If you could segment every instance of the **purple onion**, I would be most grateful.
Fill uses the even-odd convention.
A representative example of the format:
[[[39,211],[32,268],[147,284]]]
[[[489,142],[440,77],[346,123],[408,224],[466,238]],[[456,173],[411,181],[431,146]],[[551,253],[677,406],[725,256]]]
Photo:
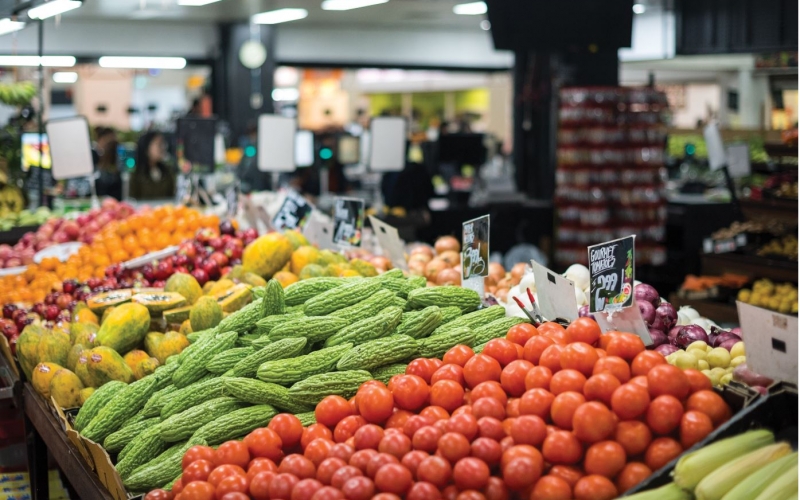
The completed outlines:
[[[661,330],[658,330],[653,328],[649,328],[649,333],[653,343],[650,347],[651,349],[659,346],[665,344],[669,344],[669,339],[665,333]]]
[[[584,305],[579,308],[579,317],[588,317],[594,319],[593,315],[590,313],[590,309],[589,305]]]
[[[662,330],[667,331],[673,327],[677,322],[678,317],[677,312],[672,304],[664,302],[657,306],[655,311],[656,319],[660,321],[663,326]]]
[[[655,319],[656,315],[656,310],[654,306],[649,302],[642,300],[637,299],[636,303],[639,308],[641,314],[644,321],[648,326],[652,324]]]
[[[733,340],[737,342],[741,340],[738,336],[730,332],[724,332],[717,335],[714,339],[711,345],[715,348],[720,346],[725,342],[729,340]]]
[[[676,338],[676,342],[678,347],[685,349],[694,342],[701,341],[708,342],[708,337],[704,329],[697,325],[685,325],[680,330]]]
[[[733,380],[743,383],[752,387],[755,386],[770,387],[774,382],[772,379],[756,373],[748,368],[746,363],[742,363],[733,369]]]
[[[651,324],[650,327],[658,330],[664,331],[668,331],[669,330],[661,317],[656,316],[654,320]]]
[[[660,301],[660,297],[658,293],[655,288],[649,285],[641,283],[635,286],[634,291],[634,297],[637,301],[642,302],[649,302],[654,308],[657,307]]]
[[[677,345],[677,337],[680,331],[683,327],[683,325],[677,325],[675,326],[669,330],[668,335],[669,342],[674,345]]]
[[[732,338],[730,338],[720,343],[719,347],[725,348],[726,350],[730,352],[730,351],[734,345],[740,341],[740,340]]]
[[[663,344],[655,348],[655,351],[660,353],[661,354],[666,357],[667,356],[679,350],[678,347],[675,346],[671,344]]]
[[[736,327],[732,329],[731,328],[730,332],[735,334],[741,338],[742,335],[740,327]]]

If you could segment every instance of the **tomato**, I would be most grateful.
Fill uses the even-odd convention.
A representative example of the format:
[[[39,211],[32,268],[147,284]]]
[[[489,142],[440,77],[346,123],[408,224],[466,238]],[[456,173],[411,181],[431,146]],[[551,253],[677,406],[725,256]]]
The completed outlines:
[[[179,478],[173,483],[171,492],[177,497],[182,491],[183,487],[183,483],[181,478]]]
[[[526,342],[523,351],[523,359],[530,362],[535,365],[538,365],[541,356],[544,350],[548,347],[556,344],[551,338],[541,335],[533,337]]]
[[[561,477],[554,475],[547,475],[540,478],[536,483],[530,495],[530,500],[572,500],[572,489],[569,483]]]
[[[187,484],[188,484],[194,481],[207,481],[211,472],[213,471],[214,465],[210,462],[206,460],[196,460],[189,465],[183,472],[181,479]]]
[[[394,463],[390,463],[384,465],[378,469],[374,479],[375,485],[378,490],[384,492],[393,493],[402,496],[409,490],[413,483],[413,479],[410,471],[405,467],[400,464]]]
[[[341,489],[342,485],[351,478],[355,477],[364,476],[361,470],[355,467],[351,466],[345,466],[336,471],[331,478],[331,486]]]
[[[385,465],[390,464],[399,464],[400,462],[397,458],[391,455],[384,453],[378,453],[372,457],[367,465],[366,474],[368,476],[374,480],[376,474],[379,469]]]
[[[414,483],[406,496],[406,500],[437,500],[441,498],[441,494],[438,488],[434,485],[430,483],[422,481]]]
[[[311,442],[304,450],[303,456],[312,462],[316,468],[320,463],[327,458],[334,444],[333,442],[322,438],[318,438]]]
[[[478,384],[469,392],[472,402],[474,402],[481,398],[492,398],[496,399],[504,406],[507,404],[508,396],[500,383],[496,381],[493,380],[489,381],[485,381]]]
[[[478,436],[488,438],[499,441],[507,435],[504,428],[503,422],[493,417],[482,417],[477,420],[478,428]]]
[[[488,465],[480,459],[472,457],[465,457],[456,462],[453,468],[453,478],[455,483],[458,488],[463,490],[468,489],[472,489],[479,490],[486,486],[490,473]]]
[[[199,481],[195,481],[190,483],[185,486],[180,494],[182,499],[189,500],[215,500],[215,486],[207,482]]]
[[[408,453],[401,459],[400,463],[404,466],[411,472],[413,477],[416,477],[420,465],[427,457],[428,459],[429,454],[420,450],[415,450]]]
[[[655,471],[659,469],[681,454],[684,450],[677,441],[671,438],[665,437],[661,437],[652,441],[645,452],[645,463],[650,469]]]
[[[502,370],[500,379],[502,387],[506,393],[512,396],[517,397],[521,396],[526,390],[526,377],[530,371],[534,368],[534,365],[528,361],[518,359],[510,362]]]
[[[333,457],[329,457],[320,462],[317,467],[315,479],[323,485],[331,484],[330,483],[332,475],[340,468],[347,466],[347,462],[340,458]]]
[[[502,369],[499,362],[490,356],[483,354],[478,354],[470,358],[464,366],[464,375],[465,381],[468,387],[473,388],[482,382],[489,381],[495,381],[499,382]]]
[[[427,384],[431,384],[431,377],[436,370],[444,364],[443,361],[435,358],[416,358],[407,365],[405,373],[411,375],[416,375],[422,378]]]
[[[588,443],[594,443],[607,438],[613,434],[617,423],[616,417],[604,404],[597,402],[588,402],[579,406],[574,412],[572,422],[573,430],[577,438],[583,442]]]
[[[588,401],[599,401],[610,407],[613,392],[622,384],[610,372],[601,372],[588,378],[583,388],[583,393]]]
[[[486,355],[493,358],[500,363],[501,367],[504,367],[513,361],[518,359],[517,355],[516,344],[504,338],[495,338],[486,343],[483,349],[482,354]]]
[[[667,364],[661,364],[652,368],[647,374],[648,389],[652,398],[662,395],[670,395],[682,401],[689,393],[690,387],[689,380],[680,368]]]
[[[217,499],[220,499],[227,494],[236,492],[244,494],[244,493],[248,492],[249,486],[248,481],[246,476],[236,475],[232,475],[223,479],[216,487],[216,495]]]
[[[528,457],[518,457],[511,460],[502,467],[502,477],[508,487],[512,490],[519,491],[531,486],[537,481],[541,475],[543,467],[540,456],[538,464],[534,458]]]
[[[505,338],[519,346],[524,346],[529,339],[540,334],[537,328],[533,325],[529,323],[524,323],[510,327]]]
[[[385,388],[374,386],[362,387],[358,391],[356,398],[359,411],[362,417],[370,423],[381,423],[386,421],[392,414],[394,407],[394,400],[391,392]]]
[[[315,417],[317,422],[328,427],[333,428],[344,418],[353,414],[352,408],[346,399],[337,395],[330,395],[322,399],[317,405],[315,409]]]
[[[411,411],[403,410],[396,409],[392,415],[386,422],[385,426],[387,430],[394,428],[402,430],[405,424],[410,417],[414,415]]]
[[[292,454],[285,457],[281,462],[279,466],[279,473],[286,473],[294,475],[299,479],[312,478],[316,477],[316,469],[313,462],[304,456],[299,454]]]
[[[215,466],[227,464],[236,465],[243,468],[247,467],[250,460],[250,454],[248,450],[247,439],[253,434],[262,429],[257,429],[247,436],[244,442],[240,441],[228,441],[219,446],[215,452],[213,462]]]
[[[209,475],[207,481],[216,487],[223,479],[231,475],[237,475],[246,476],[246,473],[243,468],[237,465],[226,464],[215,467]]]
[[[556,465],[550,468],[549,474],[565,480],[569,485],[572,489],[579,479],[585,474],[578,468],[566,465]]]
[[[514,446],[514,442],[512,437],[511,436],[507,436],[500,440],[501,450],[504,453],[509,449],[513,447]]]
[[[172,500],[173,496],[171,492],[161,489],[152,490],[145,496],[144,500]]]
[[[333,436],[332,432],[326,426],[316,423],[304,428],[301,440],[301,447],[305,448],[309,443],[315,439],[320,438],[331,440]]]
[[[439,440],[437,450],[441,455],[452,463],[454,463],[460,459],[469,455],[470,451],[470,443],[464,435],[452,432],[447,432]]]
[[[526,391],[535,388],[542,388],[549,391],[553,374],[551,370],[543,366],[535,366],[527,372],[524,381]]]
[[[704,413],[698,411],[690,410],[683,414],[680,424],[680,442],[684,449],[688,449],[695,444],[703,440],[714,428],[710,417]]]
[[[416,476],[418,481],[426,481],[440,488],[444,488],[449,482],[453,474],[453,470],[449,462],[444,458],[437,456],[431,456],[424,459],[419,465]]]
[[[562,393],[570,391],[582,393],[587,379],[581,372],[573,369],[564,369],[554,374],[550,382],[550,392],[557,396]]]
[[[394,397],[394,401],[398,408],[405,410],[414,411],[419,409],[427,402],[430,392],[430,388],[423,378],[415,375],[402,375],[395,378],[391,391]]]
[[[687,369],[683,372],[689,380],[690,386],[690,394],[703,390],[712,390],[713,387],[709,378],[705,376],[702,372],[694,369]]]
[[[449,412],[442,407],[433,405],[425,408],[420,412],[420,416],[428,418],[435,422],[435,421],[440,420],[447,420],[450,416]]]
[[[486,437],[479,437],[473,441],[470,447],[470,456],[474,457],[483,461],[491,467],[499,463],[502,456],[502,448],[497,440]]]
[[[445,365],[450,364],[454,364],[463,367],[475,354],[473,350],[468,346],[460,344],[455,346],[446,352],[443,357],[443,362]]]
[[[727,420],[731,417],[731,409],[720,395],[710,390],[701,390],[690,395],[686,402],[685,409],[689,411],[693,410],[702,412],[709,416],[715,428]]]
[[[451,380],[458,383],[460,385],[464,387],[465,383],[463,371],[463,367],[456,364],[446,364],[437,369],[431,377],[431,385],[432,385],[441,380]]]
[[[625,450],[629,457],[635,456],[644,453],[652,440],[652,434],[648,426],[643,422],[636,420],[618,422],[614,438]]]
[[[519,398],[510,398],[506,406],[505,412],[507,417],[514,418],[520,415],[519,408]]]
[[[584,468],[587,474],[598,474],[606,477],[612,479],[620,472],[625,465],[626,461],[626,453],[623,447],[615,441],[601,441],[591,445],[586,451],[584,459]]]
[[[652,471],[646,464],[639,462],[631,462],[626,464],[616,479],[616,485],[619,493],[622,493],[630,489],[649,477],[652,473]]]
[[[627,362],[622,358],[615,356],[607,356],[598,360],[592,371],[592,375],[596,375],[605,372],[612,374],[619,382],[623,384],[627,382],[631,379],[630,368]]]
[[[571,432],[560,430],[549,433],[545,438],[542,448],[542,454],[545,460],[550,463],[556,465],[570,465],[578,463],[581,459],[583,455],[583,449],[581,443]]]
[[[242,492],[228,492],[219,499],[222,500],[250,500],[250,497],[246,494]]]
[[[419,450],[431,453],[435,452],[438,446],[438,441],[443,434],[440,430],[433,426],[428,425],[420,428],[414,434],[412,441],[412,445],[415,450]]]
[[[553,401],[551,407],[550,415],[553,422],[562,429],[568,430],[572,430],[572,420],[575,412],[579,406],[586,402],[585,397],[581,393],[570,391],[557,395]]]
[[[581,342],[573,342],[566,346],[561,353],[559,359],[562,370],[571,369],[575,370],[581,373],[585,376],[591,375],[595,364],[599,359],[597,352],[591,345]]]
[[[587,317],[580,317],[570,323],[566,330],[569,337],[572,342],[580,342],[592,345],[601,338],[601,330],[598,324],[594,319]]]
[[[551,321],[543,323],[537,327],[537,329],[540,335],[547,335],[556,332],[565,332],[565,328],[558,323]]]
[[[519,410],[521,415],[536,415],[544,419],[549,418],[552,404],[555,398],[553,394],[547,390],[540,388],[534,388],[525,392],[520,399]]]
[[[596,475],[587,475],[578,480],[574,488],[573,493],[575,500],[611,500],[617,498],[618,493],[616,487],[613,482],[604,476]]]
[[[341,490],[347,500],[370,500],[375,492],[374,482],[369,478],[361,476],[348,479],[342,486]]]
[[[324,487],[322,483],[315,479],[308,478],[299,481],[292,490],[290,500],[310,500],[318,490]]]
[[[644,344],[640,337],[631,333],[622,333],[610,340],[605,349],[608,355],[620,357],[626,361],[631,362],[637,355],[645,350]]]
[[[431,404],[442,407],[447,411],[451,412],[463,404],[464,394],[464,388],[459,384],[451,380],[441,380],[434,383],[431,388],[430,397]]]
[[[478,433],[478,426],[476,416],[466,413],[460,413],[462,414],[455,415],[450,418],[448,422],[448,430],[451,432],[455,432],[464,435],[469,442],[476,437]]]
[[[206,460],[213,463],[215,451],[212,447],[197,445],[189,448],[182,457],[182,470],[184,470],[193,462],[197,460]]]
[[[383,453],[387,453],[401,460],[403,456],[411,450],[411,441],[404,433],[391,434],[386,434],[380,442],[378,448],[379,452]]]
[[[283,447],[287,448],[291,448],[299,444],[302,437],[303,429],[302,423],[295,415],[288,413],[281,413],[272,418],[268,424],[267,428],[275,432],[280,437]]]
[[[479,419],[483,417],[492,417],[496,419],[501,420],[506,417],[506,408],[500,401],[494,398],[487,397],[484,397],[472,402],[472,412],[475,418]]]
[[[357,450],[368,449],[376,449],[384,436],[384,430],[380,426],[373,424],[366,424],[357,430],[354,435],[354,448]]]
[[[664,356],[655,351],[645,350],[636,355],[636,356],[631,363],[631,372],[633,376],[647,375],[651,368],[661,364],[666,364],[666,360]]]
[[[367,387],[374,387],[387,388],[386,384],[378,380],[373,379],[363,383],[360,385],[359,390],[363,389]]]
[[[338,489],[328,486],[324,486],[315,492],[311,499],[312,500],[339,500],[344,498],[343,493]]]
[[[372,497],[372,500],[401,500],[400,497],[394,494],[390,493],[383,492],[376,495]]]
[[[542,418],[534,415],[524,415],[514,419],[511,425],[511,430],[510,434],[516,444],[527,444],[538,447],[542,444],[546,436],[546,424]]]
[[[677,398],[669,395],[661,395],[652,400],[646,412],[646,421],[651,430],[655,433],[665,435],[671,432],[679,426],[683,415],[683,406]]]
[[[405,435],[413,439],[414,434],[420,429],[427,426],[433,425],[435,419],[421,415],[412,415],[406,422],[403,427],[403,431]]]
[[[343,443],[355,435],[356,431],[368,423],[361,415],[350,415],[339,421],[334,429],[333,436],[336,443]]]
[[[613,391],[611,401],[611,407],[614,412],[619,418],[624,420],[633,419],[645,413],[650,402],[650,396],[647,389],[640,386],[634,383],[625,383]]]
[[[242,453],[247,452],[248,460],[250,456],[268,458],[276,462],[282,458],[283,454],[282,447],[283,445],[280,437],[276,432],[266,427],[256,429],[247,435],[242,442],[230,442],[222,444],[217,451],[219,454],[223,447],[231,443],[236,443],[243,446]]]
[[[373,449],[366,449],[357,451],[352,455],[349,461],[349,465],[357,468],[363,473],[365,473],[369,462],[373,456],[377,455],[377,451]]]
[[[554,374],[561,370],[560,356],[562,351],[564,350],[564,345],[554,344],[544,349],[539,359],[538,365],[546,367]]]

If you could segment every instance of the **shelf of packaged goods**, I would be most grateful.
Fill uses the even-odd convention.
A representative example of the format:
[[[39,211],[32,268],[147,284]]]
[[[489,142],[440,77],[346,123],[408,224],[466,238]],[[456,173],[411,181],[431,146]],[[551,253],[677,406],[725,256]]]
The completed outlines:
[[[689,306],[695,309],[702,316],[710,319],[716,323],[721,324],[739,324],[738,313],[735,305],[728,303],[720,302],[716,302],[712,300],[694,299],[687,299],[679,297],[676,293],[670,295],[669,301],[674,307]]]
[[[778,259],[733,253],[724,253],[722,254],[702,254],[702,273],[708,275],[720,275],[726,273],[733,273],[747,276],[753,279],[766,278],[776,282],[798,282],[798,260]]]
[[[30,383],[25,383],[23,391],[23,397],[28,437],[28,458],[33,496],[34,500],[49,499],[47,456],[49,451],[80,498],[87,499],[114,500],[98,477],[71,442],[43,398],[36,393]]]
[[[768,198],[760,200],[741,199],[739,202],[743,215],[749,220],[767,220],[772,219],[781,221],[790,224],[797,224],[798,199],[793,199]]]

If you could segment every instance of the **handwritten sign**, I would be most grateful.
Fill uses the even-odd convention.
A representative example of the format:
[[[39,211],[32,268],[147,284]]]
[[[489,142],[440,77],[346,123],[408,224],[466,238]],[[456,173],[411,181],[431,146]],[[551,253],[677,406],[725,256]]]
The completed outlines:
[[[289,191],[286,196],[280,208],[272,220],[272,225],[276,230],[281,231],[285,229],[297,229],[302,230],[307,223],[313,209],[312,205],[304,198],[294,191]]]
[[[334,226],[333,243],[337,245],[343,246],[360,247],[362,240],[362,233],[364,221],[364,200],[353,198],[336,198],[334,206],[333,220]]]
[[[588,247],[590,276],[590,309],[592,313],[603,311],[610,312],[630,307],[633,303],[634,261],[634,247],[635,235]]]
[[[489,235],[490,221],[489,214],[475,219],[467,221],[462,224],[462,276],[464,280],[472,278],[488,276],[489,250]]]

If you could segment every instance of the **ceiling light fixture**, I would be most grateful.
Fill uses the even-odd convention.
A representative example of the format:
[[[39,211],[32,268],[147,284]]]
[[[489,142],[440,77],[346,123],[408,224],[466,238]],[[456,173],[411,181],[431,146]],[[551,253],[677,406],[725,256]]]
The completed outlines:
[[[31,19],[43,20],[78,8],[82,5],[82,2],[78,0],[53,0],[35,7],[28,10],[28,17]]]
[[[78,72],[55,72],[52,76],[54,83],[73,83],[77,82],[78,78]]]
[[[458,4],[453,7],[453,12],[458,15],[479,15],[484,14],[488,11],[487,4],[483,1],[476,2],[472,2],[468,3]]]
[[[101,67],[108,68],[141,69],[183,69],[186,65],[186,59],[181,57],[138,57],[116,56],[105,56],[99,58],[98,62]]]
[[[221,0],[178,0],[177,4],[180,6],[202,6],[206,5],[220,1]]]
[[[637,3],[632,6],[633,13],[638,14],[643,14],[646,10],[646,8],[644,4]]]
[[[308,17],[308,12],[306,9],[298,8],[283,8],[275,10],[264,12],[251,16],[251,22],[255,24],[276,24],[298,20]]]
[[[491,22],[485,19],[481,21],[479,25],[481,29],[485,31],[489,31],[491,28]]]
[[[0,67],[5,66],[27,66],[34,67],[40,65],[40,56],[0,55]],[[76,58],[72,56],[42,56],[41,59],[42,66],[51,67],[70,67],[74,66],[76,62]]]
[[[354,9],[387,3],[390,0],[323,0],[321,7],[323,10],[342,11]]]
[[[18,31],[25,27],[26,23],[13,21],[9,17],[4,19],[0,20],[0,36]]]

